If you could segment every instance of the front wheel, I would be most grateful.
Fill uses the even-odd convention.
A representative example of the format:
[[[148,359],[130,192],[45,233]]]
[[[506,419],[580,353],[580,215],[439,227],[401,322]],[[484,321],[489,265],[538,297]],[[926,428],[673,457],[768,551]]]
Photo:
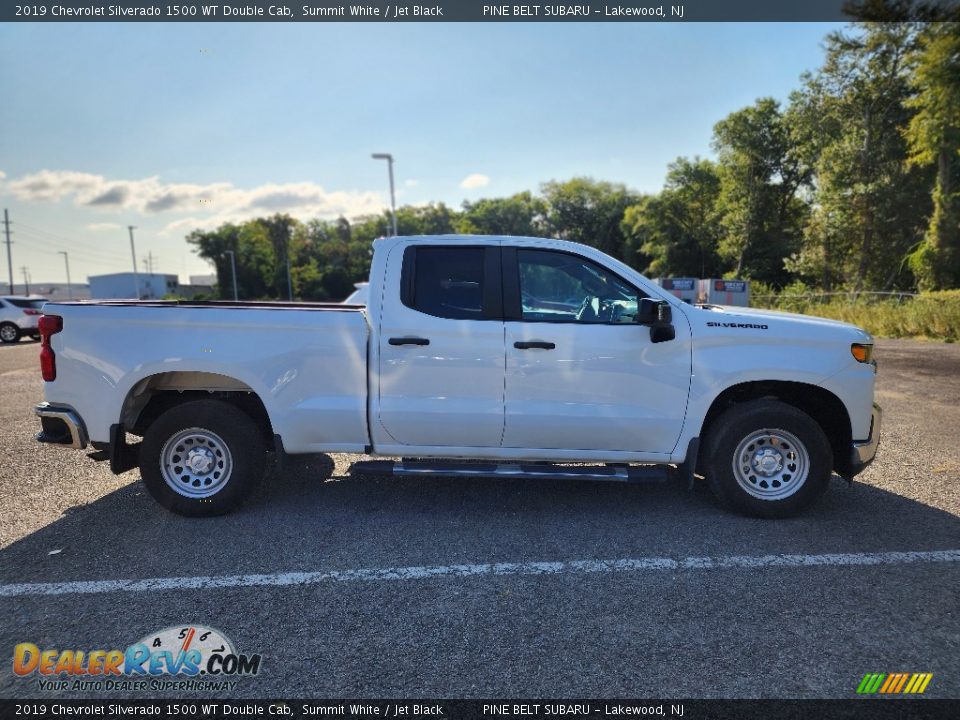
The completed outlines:
[[[809,415],[790,405],[775,400],[759,400],[735,405],[717,418],[708,431],[704,446],[706,475],[713,492],[724,504],[741,513],[757,517],[780,518],[795,515],[813,503],[827,488],[832,474],[832,450],[823,430]]]
[[[178,514],[189,516],[215,516],[231,511],[242,503],[264,475],[266,447],[259,428],[248,415],[229,403],[217,400],[199,400],[182,403],[165,412],[147,429],[140,451],[140,469],[143,480],[149,492],[161,505]]]

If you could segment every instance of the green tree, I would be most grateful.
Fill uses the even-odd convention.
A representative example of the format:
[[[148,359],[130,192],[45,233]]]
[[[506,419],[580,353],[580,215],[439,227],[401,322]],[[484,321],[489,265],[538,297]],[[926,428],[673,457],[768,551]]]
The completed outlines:
[[[776,285],[782,285],[789,279],[783,260],[798,249],[806,207],[796,198],[800,188],[809,182],[811,173],[801,154],[795,152],[788,125],[775,99],[763,98],[753,105],[733,113],[715,125],[713,144],[718,153],[720,188],[718,204],[723,234],[717,250],[735,276],[752,278]]]
[[[235,252],[235,258],[238,292],[240,299],[257,299],[270,295],[276,260],[272,243],[264,226],[254,220],[239,225],[228,223],[213,231],[194,231],[187,236],[187,242],[194,246],[198,255],[212,262],[215,266],[218,278],[217,291],[220,299],[233,299],[233,284],[230,251]]]
[[[645,272],[652,277],[679,276],[712,277],[720,273],[720,261],[717,251],[721,230],[717,208],[720,191],[720,178],[715,162],[698,158],[691,160],[681,157],[669,165],[664,190],[658,195],[645,197],[626,210],[622,226],[626,237],[627,257],[649,257],[650,261]]]
[[[528,190],[506,198],[494,198],[482,199],[475,202],[463,202],[462,213],[455,224],[457,232],[472,234],[521,236],[535,236],[543,233],[544,225],[544,216],[546,212],[546,204],[541,198],[535,198]]]
[[[541,185],[546,206],[545,229],[554,236],[592,246],[618,259],[624,259],[640,268],[647,264],[646,258],[625,258],[625,239],[622,223],[626,209],[638,201],[639,196],[622,185],[580,177],[563,182],[551,181]]]
[[[906,256],[919,240],[929,211],[929,171],[906,164],[907,150],[904,133],[913,112],[906,106],[911,93],[906,58],[915,44],[916,26],[908,22],[864,23],[846,32],[831,33],[826,39],[826,62],[816,73],[805,77],[805,88],[794,96],[798,116],[805,117],[808,155],[813,155],[816,179],[812,213],[806,229],[804,246],[788,265],[794,271],[819,279],[829,288],[837,280],[857,289],[890,287],[911,282],[903,276]]]
[[[921,289],[947,289],[960,285],[960,23],[932,23],[921,33],[919,47],[912,56],[913,71],[910,83],[916,94],[905,103],[917,113],[910,120],[906,133],[910,153],[909,162],[917,166],[932,166],[936,168],[936,179],[932,194],[933,209],[923,242],[909,260]]]

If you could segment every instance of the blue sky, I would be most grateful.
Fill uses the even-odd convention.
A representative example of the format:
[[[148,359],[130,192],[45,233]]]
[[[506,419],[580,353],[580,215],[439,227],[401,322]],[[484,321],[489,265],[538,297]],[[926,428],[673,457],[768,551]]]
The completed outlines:
[[[399,204],[443,201],[457,207],[464,200],[537,189],[542,181],[586,175],[654,193],[661,187],[667,164],[679,155],[710,155],[711,127],[725,115],[766,95],[784,100],[799,84],[799,75],[823,62],[822,39],[835,25],[819,23],[761,24],[556,23],[398,24],[249,23],[139,24],[9,24],[0,29],[0,56],[4,91],[0,111],[0,205],[11,211],[15,281],[21,282],[20,265],[28,265],[34,281],[63,281],[62,249],[69,251],[73,279],[131,268],[126,225],[136,225],[138,258],[153,252],[156,271],[186,275],[211,271],[182,240],[191,229],[285,210],[298,218],[354,216],[383,208],[389,201],[385,164],[369,158],[371,151],[395,155]],[[6,259],[0,253],[0,281],[6,282]]]

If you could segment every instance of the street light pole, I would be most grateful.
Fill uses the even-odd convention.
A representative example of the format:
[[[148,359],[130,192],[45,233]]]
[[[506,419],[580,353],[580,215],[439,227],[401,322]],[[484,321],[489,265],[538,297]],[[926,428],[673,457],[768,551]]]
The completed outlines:
[[[71,284],[69,264],[68,253],[67,251],[57,251],[65,257],[66,272],[68,285],[68,299],[72,301],[72,288]]]
[[[393,156],[389,153],[374,153],[370,156],[374,159],[382,159],[387,161],[389,177],[391,202],[392,234],[394,236],[398,235],[397,225],[394,178],[393,165]]]
[[[140,300],[140,292],[139,277],[137,267],[133,231],[136,226],[128,226],[130,239],[130,243],[133,263],[134,280],[136,299]]]
[[[230,255],[231,259],[232,276],[233,284],[234,298],[235,302],[238,301],[238,290],[236,274],[235,261],[235,252],[232,250],[225,250],[225,253]]]

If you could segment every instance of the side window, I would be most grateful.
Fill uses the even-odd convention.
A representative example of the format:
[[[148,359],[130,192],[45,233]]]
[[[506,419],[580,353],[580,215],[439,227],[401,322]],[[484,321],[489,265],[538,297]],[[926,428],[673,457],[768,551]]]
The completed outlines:
[[[483,304],[485,275],[484,249],[477,247],[447,246],[418,246],[408,249],[404,254],[402,299],[404,304],[411,308],[432,316],[451,319],[484,319]]]
[[[522,313],[522,319],[526,321],[541,321],[615,324],[635,322],[641,292],[611,272],[591,261],[572,254],[554,251],[521,249],[517,252]]]

